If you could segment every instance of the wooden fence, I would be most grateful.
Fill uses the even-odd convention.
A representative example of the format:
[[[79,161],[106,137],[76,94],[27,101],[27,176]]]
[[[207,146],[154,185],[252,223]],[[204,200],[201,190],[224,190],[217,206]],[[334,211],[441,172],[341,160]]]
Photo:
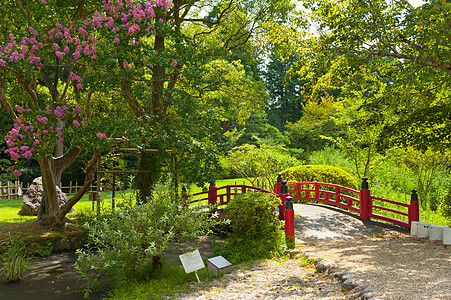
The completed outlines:
[[[28,182],[25,187],[23,182],[15,181],[13,182],[9,181],[5,183],[0,182],[0,200],[10,200],[22,198],[22,195],[25,194],[30,185]],[[59,188],[68,196],[75,195],[80,188],[84,185],[77,182],[73,183],[75,182],[70,181],[68,186],[63,186]],[[95,183],[91,186],[89,191],[96,191],[97,187]]]

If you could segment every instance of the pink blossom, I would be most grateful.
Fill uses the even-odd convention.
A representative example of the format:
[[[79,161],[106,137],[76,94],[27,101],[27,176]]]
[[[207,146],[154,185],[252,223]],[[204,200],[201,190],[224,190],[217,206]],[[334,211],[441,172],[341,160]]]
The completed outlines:
[[[47,5],[47,1],[45,0],[41,0],[41,3],[45,5]]]
[[[12,160],[18,160],[20,157],[21,156],[17,153],[13,151],[10,151],[9,153],[11,157]]]
[[[25,158],[29,158],[32,157],[32,152],[31,151],[28,151],[24,152],[22,156]]]
[[[60,141],[58,142],[63,143],[64,141],[64,139],[62,138],[58,140]]]
[[[33,143],[33,145],[37,145],[41,143],[40,142],[39,140],[35,140]]]
[[[48,118],[46,117],[42,117],[39,115],[37,115],[37,120],[42,123],[45,124],[49,123],[48,122]]]
[[[79,33],[85,36],[86,37],[90,36],[89,35],[89,34],[83,27],[79,27]]]
[[[76,120],[73,120],[73,124],[76,128],[80,127],[80,123]]]
[[[53,48],[54,46],[55,50],[59,50],[60,48],[60,47],[57,43],[53,43]]]
[[[120,43],[120,42],[119,38],[115,38],[113,41],[113,43],[118,44],[116,43]]]
[[[6,64],[5,60],[1,59],[0,60],[0,66],[2,66],[2,67],[6,65]]]
[[[175,60],[173,60],[171,64],[172,67],[176,67],[177,65],[177,61]]]
[[[66,54],[64,52],[56,51],[55,53],[57,57],[61,58]]]
[[[64,50],[63,50],[66,55],[69,51],[69,47],[67,46],[65,46]]]
[[[14,147],[15,145],[15,143],[11,140],[7,140],[6,142],[8,147]]]
[[[123,64],[124,68],[128,68],[126,69],[130,68],[129,64],[126,60]]]
[[[49,134],[48,133],[48,130],[45,130],[44,128],[43,133],[45,135]]]
[[[76,89],[78,90],[82,90],[83,88],[82,83],[81,85],[80,83],[76,85]]]
[[[15,105],[15,107],[18,112],[18,113],[22,114],[24,110],[23,107],[19,106],[20,105]]]
[[[14,169],[13,174],[15,177],[19,177],[21,175],[21,171],[19,170],[15,170]]]
[[[101,133],[97,133],[97,137],[101,139],[106,139],[106,134]]]
[[[78,51],[76,51],[73,53],[74,59],[74,60],[78,60],[80,56],[80,51],[76,50]]]

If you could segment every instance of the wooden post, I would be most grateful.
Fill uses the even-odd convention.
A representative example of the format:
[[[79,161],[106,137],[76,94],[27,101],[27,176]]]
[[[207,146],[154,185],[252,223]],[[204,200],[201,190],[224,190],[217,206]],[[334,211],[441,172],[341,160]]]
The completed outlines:
[[[208,194],[208,204],[213,205],[215,205],[217,201],[217,187],[216,187],[214,182],[212,182],[209,187]]]
[[[362,180],[362,184],[360,192],[360,216],[361,220],[369,220],[370,218],[370,213],[369,215],[370,207],[370,191],[368,187],[367,177],[363,177]]]
[[[11,182],[9,181],[7,181],[7,199],[10,200],[11,198]]]
[[[417,191],[414,188],[411,192],[411,197],[410,206],[408,207],[409,227],[411,227],[411,222],[414,221],[419,221],[419,204]]]
[[[70,181],[69,189],[69,193],[67,194],[72,195],[72,181]]]
[[[101,175],[100,171],[101,161],[101,156],[100,156],[98,161],[97,168],[97,195],[99,195],[98,199],[97,200],[97,215],[100,215],[100,199],[101,181]]]
[[[319,201],[320,192],[319,191],[319,183],[317,182],[315,182],[315,200]]]
[[[287,181],[285,180],[284,179],[281,183],[280,192],[279,196],[281,200],[281,204],[279,206],[279,220],[285,220],[285,210],[286,200],[287,196],[289,196],[287,184]]]
[[[277,175],[277,179],[276,180],[274,192],[277,194],[281,193],[280,192],[281,183],[283,179],[282,177],[282,173],[278,173]]]
[[[289,249],[294,248],[295,244],[295,233],[294,214],[293,205],[291,196],[287,196],[286,199],[286,205],[284,213],[285,215],[285,234],[286,244]]]

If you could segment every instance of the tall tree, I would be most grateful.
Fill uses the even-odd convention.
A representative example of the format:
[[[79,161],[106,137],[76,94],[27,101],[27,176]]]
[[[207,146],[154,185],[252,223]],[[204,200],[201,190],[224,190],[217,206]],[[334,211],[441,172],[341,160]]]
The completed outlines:
[[[430,145],[443,149],[450,147],[450,117],[451,105],[449,92],[451,71],[450,65],[451,53],[449,46],[450,14],[450,3],[443,1],[430,1],[414,9],[407,1],[333,1],[313,0],[303,2],[311,12],[310,16],[317,25],[317,32],[309,36],[298,36],[295,46],[291,45],[289,49],[296,48],[299,60],[294,68],[301,77],[309,81],[309,94],[313,95],[334,88],[340,88],[340,98],[349,102],[353,102],[356,109],[364,110],[368,113],[367,117],[384,125],[380,138],[380,146],[384,148],[394,145],[411,145],[420,149],[427,149]],[[367,84],[371,81],[385,86],[378,90],[378,97],[366,97],[372,88]],[[364,97],[353,98],[352,93],[358,93]]]
[[[292,56],[285,60],[280,57],[278,53],[272,52],[266,65],[266,71],[263,73],[270,97],[270,103],[267,109],[268,119],[271,125],[275,126],[281,131],[285,131],[285,125],[289,122],[293,122],[300,119],[302,115],[302,104],[304,100],[303,96],[305,89],[303,83],[299,80],[298,76],[290,76],[290,70],[295,58]]]

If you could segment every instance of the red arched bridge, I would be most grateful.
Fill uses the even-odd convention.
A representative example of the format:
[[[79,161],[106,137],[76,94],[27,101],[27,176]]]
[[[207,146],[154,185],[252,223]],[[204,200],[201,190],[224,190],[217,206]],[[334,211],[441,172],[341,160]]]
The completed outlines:
[[[371,195],[368,185],[368,180],[365,176],[362,181],[362,185],[360,190],[329,183],[317,182],[288,182],[282,179],[281,173],[279,174],[273,191],[249,185],[241,185],[237,184],[218,187],[211,185],[208,191],[197,193],[192,195],[192,200],[188,203],[203,203],[207,202],[211,205],[223,206],[228,204],[235,195],[250,192],[264,192],[276,195],[281,198],[281,204],[279,207],[279,219],[285,219],[285,209],[287,201],[310,201],[319,202],[343,208],[359,214],[361,220],[377,219],[405,227],[410,228],[412,221],[419,221],[419,210],[418,197],[415,190],[412,190],[411,200],[409,204],[404,203]]]

